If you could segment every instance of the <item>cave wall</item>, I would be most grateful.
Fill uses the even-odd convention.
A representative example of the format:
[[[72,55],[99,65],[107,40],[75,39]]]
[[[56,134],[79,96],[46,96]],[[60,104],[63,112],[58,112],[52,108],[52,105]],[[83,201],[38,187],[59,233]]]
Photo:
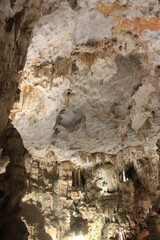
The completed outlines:
[[[82,236],[91,240],[156,240],[160,238],[159,221],[159,201],[160,197],[159,186],[159,148],[160,130],[159,123],[160,111],[159,107],[160,43],[160,21],[159,17],[160,5],[158,0],[123,1],[103,0],[88,1],[82,0],[69,1],[44,1],[42,9],[42,16],[34,28],[33,33],[33,38],[30,45],[31,29],[39,18],[41,1],[28,1],[23,7],[21,1],[12,1],[9,5],[3,2],[7,14],[11,14],[9,10],[13,9],[14,14],[10,15],[3,23],[2,31],[10,40],[4,43],[2,56],[7,57],[8,67],[4,60],[2,84],[8,93],[2,99],[2,114],[4,118],[0,132],[4,133],[12,103],[15,99],[16,90],[19,82],[19,97],[18,102],[14,104],[10,117],[16,129],[9,123],[3,138],[2,169],[5,173],[1,176],[10,186],[10,181],[14,183],[21,179],[21,188],[16,185],[12,189],[2,186],[2,207],[4,200],[4,194],[10,197],[15,192],[13,207],[21,200],[27,181],[27,191],[21,204],[23,220],[27,227],[30,240],[71,239],[75,236]],[[19,221],[21,215],[16,212],[17,226],[23,233],[15,232],[15,236],[22,235],[27,239],[27,232],[24,224]],[[5,224],[1,224],[1,231],[5,239],[9,239],[10,235],[5,238],[8,226],[14,228],[11,222],[6,220]],[[80,121],[74,111],[76,108],[81,110],[84,121]],[[19,78],[17,74],[23,68],[26,59],[26,65]],[[29,153],[25,156],[26,162],[24,166],[25,147]],[[63,117],[58,122],[57,116]],[[11,62],[8,56],[14,57]],[[12,141],[17,143],[12,147]],[[29,45],[27,57],[26,50]]]
[[[27,50],[31,39],[31,35],[32,29],[35,23],[38,19],[40,15],[40,6],[42,3],[42,1],[27,1],[26,3],[23,1],[1,1],[0,5],[1,13],[0,17],[1,25],[1,40],[0,44],[1,48],[1,68],[0,72],[1,86],[1,105],[0,109],[2,118],[0,128],[0,134],[1,136],[7,124],[7,120],[11,107],[11,106],[14,101],[16,97],[16,91],[18,87],[18,73],[23,69],[26,59]]]
[[[27,50],[31,39],[33,26],[39,18],[41,14],[41,9],[42,1],[14,1],[2,0],[0,3],[0,78],[0,166],[1,164],[0,184],[0,238],[4,240],[19,239],[23,240],[28,238],[28,231],[23,221],[21,221],[21,209],[19,204],[25,192],[26,186],[27,175],[24,163],[24,156],[26,152],[21,136],[8,118],[9,114],[14,102],[18,100],[20,90],[18,89],[20,73],[23,69],[26,60]]]
[[[71,239],[75,236],[82,236],[88,239],[116,239],[155,240],[160,237],[158,222],[159,218],[159,154],[158,150],[159,126],[159,32],[160,25],[158,12],[160,4],[156,1],[141,1],[137,3],[130,1],[79,1],[60,2],[53,12],[51,5],[47,15],[43,16],[34,28],[34,35],[28,53],[25,68],[22,74],[20,101],[15,104],[11,116],[15,125],[20,132],[26,147],[31,155],[26,162],[28,177],[28,190],[23,200],[23,215],[30,233],[29,238],[42,239],[52,237],[52,239]],[[74,109],[80,109],[85,117],[85,123],[76,123]],[[38,209],[30,215],[28,209]],[[41,219],[38,223],[37,219]]]

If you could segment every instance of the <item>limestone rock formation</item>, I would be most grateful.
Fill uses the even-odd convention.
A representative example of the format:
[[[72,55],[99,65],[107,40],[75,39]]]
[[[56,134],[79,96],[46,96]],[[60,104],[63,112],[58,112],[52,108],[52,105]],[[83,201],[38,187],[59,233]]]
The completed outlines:
[[[0,72],[1,76],[0,115],[1,119],[0,132],[0,169],[1,173],[0,196],[0,235],[2,239],[57,240],[160,240],[160,166],[159,162],[160,152],[160,83],[160,3],[156,0],[141,0],[137,1],[125,0],[62,0],[26,1],[0,1],[1,19],[1,63]],[[30,43],[33,26],[33,37]],[[8,114],[12,122],[8,121]]]
[[[53,129],[55,130],[55,134],[59,134],[57,133],[59,132],[61,127],[64,128],[70,132],[77,131],[81,126],[85,127],[86,119],[85,115],[84,114],[80,109],[75,109],[75,108],[73,109],[64,109],[59,112],[56,118],[56,120],[55,125]]]
[[[41,15],[41,8],[42,2],[41,0],[33,1],[32,0],[26,1],[16,1],[2,0],[0,3],[0,60],[1,63],[0,68],[0,150],[0,160],[1,164],[0,175],[0,238],[3,240],[11,240],[15,239],[20,240],[26,240],[28,235],[27,229],[23,221],[21,221],[21,209],[19,205],[20,202],[25,193],[26,185],[27,175],[24,163],[25,159],[24,158],[26,151],[23,144],[22,138],[18,132],[10,122],[8,118],[13,102],[18,100],[18,96],[19,92],[18,88],[19,80],[19,73],[23,68],[25,63],[27,51],[31,38],[32,29],[35,23]]]

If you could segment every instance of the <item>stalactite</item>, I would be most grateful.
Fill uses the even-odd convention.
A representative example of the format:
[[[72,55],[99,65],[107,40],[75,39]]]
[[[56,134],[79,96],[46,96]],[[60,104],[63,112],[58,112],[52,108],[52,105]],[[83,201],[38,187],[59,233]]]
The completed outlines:
[[[127,182],[128,181],[128,177],[127,179],[125,171],[125,170],[122,171],[123,181],[123,182]]]
[[[86,52],[87,53],[83,53],[79,55],[79,57],[82,63],[86,65],[87,65],[88,68],[91,69],[91,67],[94,63],[97,57],[97,54],[96,53],[92,53]]]
[[[70,74],[71,70],[71,59],[62,59],[57,61],[53,64],[51,72],[51,74],[55,77],[65,76],[69,74]]]

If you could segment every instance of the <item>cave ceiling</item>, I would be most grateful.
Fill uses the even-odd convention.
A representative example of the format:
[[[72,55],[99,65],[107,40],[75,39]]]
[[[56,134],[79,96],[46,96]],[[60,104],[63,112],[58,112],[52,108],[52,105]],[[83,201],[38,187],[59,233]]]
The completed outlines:
[[[160,127],[160,3],[156,0],[141,0],[137,1],[125,0],[118,1],[110,0],[62,0],[56,1],[52,0],[36,1],[25,1],[25,8],[19,0],[11,2],[12,11],[18,12],[14,16],[8,4],[4,5],[7,17],[6,24],[2,29],[11,33],[15,23],[14,37],[8,33],[10,45],[4,49],[4,56],[11,55],[12,57],[8,64],[8,73],[3,78],[11,77],[17,79],[15,84],[10,83],[6,88],[15,90],[6,98],[2,98],[1,105],[7,100],[10,104],[7,109],[3,107],[1,113],[6,116],[0,129],[0,134],[6,125],[7,113],[16,131],[12,129],[7,133],[6,147],[2,148],[1,174],[5,174],[5,169],[9,161],[25,169],[23,173],[18,169],[14,171],[20,176],[24,176],[24,183],[26,191],[20,204],[22,211],[21,215],[28,232],[28,240],[45,240],[160,240],[160,184],[159,179]],[[12,181],[18,181],[11,172],[12,168],[8,167],[6,171],[10,172]],[[25,53],[23,57],[14,58],[20,51]],[[0,226],[0,231],[5,235],[7,229]],[[12,45],[16,47],[14,51],[6,52]],[[8,190],[10,195],[16,191],[14,187]],[[19,27],[23,33],[22,38],[18,31]],[[5,70],[6,65],[0,67]],[[30,28],[26,31],[29,24]],[[12,107],[9,115],[12,101]]]

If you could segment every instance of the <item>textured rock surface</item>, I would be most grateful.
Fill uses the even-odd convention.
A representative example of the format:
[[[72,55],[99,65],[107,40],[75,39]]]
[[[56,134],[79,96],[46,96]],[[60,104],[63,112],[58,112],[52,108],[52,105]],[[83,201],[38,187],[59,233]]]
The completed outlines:
[[[25,68],[21,74],[19,102],[15,103],[10,116],[15,126],[21,134],[25,147],[29,152],[26,162],[28,181],[28,190],[21,205],[23,212],[23,219],[27,226],[29,233],[29,239],[45,240],[58,239],[69,239],[75,236],[83,236],[89,240],[130,240],[156,240],[160,238],[159,218],[160,210],[159,202],[160,198],[159,168],[160,140],[159,78],[160,74],[160,22],[159,18],[160,6],[159,1],[155,0],[126,1],[100,0],[89,1],[81,0],[75,1],[44,1],[42,15],[34,30],[34,35],[28,53]],[[15,51],[7,68],[6,61],[1,66],[6,75],[4,80],[13,78],[13,82],[24,65],[26,50],[30,37],[25,36],[17,42],[13,40],[12,25],[14,21],[9,17],[2,32],[10,30],[12,34],[8,33],[11,38],[12,45],[20,48],[24,45],[23,57],[15,58]],[[14,170],[9,167],[12,162],[24,169],[24,163],[21,159],[24,153],[22,141],[18,133],[12,130],[18,140],[7,139],[5,145],[11,162],[6,169],[5,176],[11,171],[11,181],[15,172],[20,171],[18,167]],[[12,93],[8,94],[8,99],[2,102],[3,124],[1,132],[4,130],[13,97],[17,88],[17,84],[11,84],[7,87]],[[26,19],[33,18],[33,13],[39,12],[39,6],[36,0],[34,10],[27,10]],[[80,117],[74,118],[73,109],[79,109],[85,118],[85,124],[81,124]],[[4,173],[8,158],[3,156],[1,171]],[[3,47],[4,56],[10,55],[11,48]],[[20,191],[11,187],[7,192],[15,191],[17,197]],[[15,9],[21,6],[21,1],[16,1]],[[6,235],[6,226],[11,226],[9,221],[3,230]],[[26,173],[23,171],[23,180],[25,184]],[[24,18],[17,23],[25,23]],[[8,106],[4,106],[4,102],[8,102]],[[60,113],[70,113],[58,115]]]
[[[23,68],[25,63],[27,51],[31,38],[31,33],[34,25],[40,16],[42,1],[23,1],[19,0],[15,1],[2,0],[0,3],[0,78],[0,238],[3,240],[11,240],[15,239],[20,240],[26,240],[28,235],[27,229],[24,223],[21,219],[21,213],[22,211],[19,205],[20,202],[25,193],[27,176],[24,162],[25,158],[26,149],[25,149],[20,135],[8,119],[11,108],[14,101],[18,101],[19,95],[18,82],[19,84],[19,73]]]

